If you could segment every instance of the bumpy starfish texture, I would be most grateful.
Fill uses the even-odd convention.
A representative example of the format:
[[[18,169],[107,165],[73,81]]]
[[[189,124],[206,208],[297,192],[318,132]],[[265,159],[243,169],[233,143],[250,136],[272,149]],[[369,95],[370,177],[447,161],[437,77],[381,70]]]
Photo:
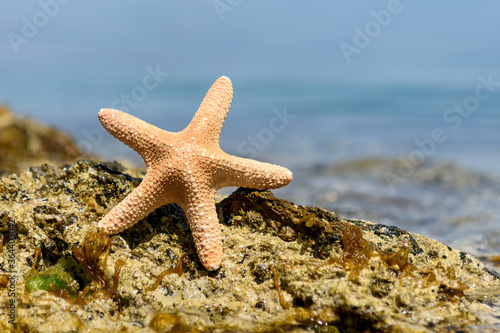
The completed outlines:
[[[214,196],[218,189],[229,186],[236,186],[263,189],[279,188],[288,184],[292,178],[292,174],[288,169],[275,165],[229,155],[219,148],[219,136],[232,100],[232,86],[228,77],[221,77],[210,88],[189,125],[180,132],[167,132],[121,111],[110,109],[102,109],[99,113],[99,120],[107,131],[141,155],[147,165],[147,172],[140,185],[115,207],[99,222],[99,226],[108,234],[113,234],[123,231],[138,222],[157,208],[168,203],[176,203],[185,211],[199,258],[205,269],[214,270],[220,267],[223,254],[221,233],[215,205]]]

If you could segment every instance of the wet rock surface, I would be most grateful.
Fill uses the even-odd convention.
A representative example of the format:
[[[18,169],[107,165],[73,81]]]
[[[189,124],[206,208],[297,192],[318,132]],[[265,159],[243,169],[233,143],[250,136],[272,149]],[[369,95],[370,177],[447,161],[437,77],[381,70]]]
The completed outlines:
[[[216,205],[225,245],[222,269],[209,273],[199,262],[184,213],[176,204],[165,205],[126,231],[109,237],[97,233],[97,222],[140,183],[141,179],[130,176],[121,164],[80,161],[72,165],[60,168],[45,165],[31,168],[18,175],[5,175],[0,180],[0,232],[4,236],[0,258],[0,308],[7,309],[14,302],[15,326],[11,325],[8,311],[0,311],[0,331],[31,332],[202,332],[206,331],[225,332],[416,332],[497,331],[500,327],[499,313],[500,277],[496,272],[486,269],[478,259],[433,240],[393,227],[357,220],[344,219],[321,208],[299,206],[277,198],[269,191],[239,189]],[[92,275],[81,264],[85,256],[95,261],[87,264],[105,283],[92,282]],[[104,291],[103,285],[113,286],[117,280],[116,295]],[[36,248],[41,248],[39,259],[35,258]],[[10,242],[10,235],[15,235],[15,242]]]
[[[0,174],[11,173],[18,173],[24,171],[27,167],[46,163],[57,165],[75,162],[82,154],[70,137],[62,132],[29,119],[21,117],[15,114],[6,106],[0,104]]]

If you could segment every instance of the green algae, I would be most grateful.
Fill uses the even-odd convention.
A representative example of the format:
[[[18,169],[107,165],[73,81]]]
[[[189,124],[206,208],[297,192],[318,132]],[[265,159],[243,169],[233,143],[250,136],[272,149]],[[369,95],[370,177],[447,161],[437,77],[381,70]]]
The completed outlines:
[[[48,275],[44,274],[42,275],[34,275],[28,278],[25,283],[25,287],[27,292],[32,292],[38,290],[43,290],[55,293],[59,295],[63,295],[65,293],[61,290],[66,290],[71,299],[76,300],[76,296],[72,289],[70,288],[68,284],[64,282],[54,275]]]
[[[41,253],[41,248],[37,248],[35,252],[35,256],[32,267],[25,275],[25,291],[29,293],[39,290],[43,290],[64,298],[71,298],[72,300],[76,300],[76,296],[78,292],[77,287],[78,285],[72,275],[68,271],[72,270],[74,266],[74,260],[67,258],[60,258],[56,264],[50,267],[42,273],[39,273],[35,268],[39,257]]]

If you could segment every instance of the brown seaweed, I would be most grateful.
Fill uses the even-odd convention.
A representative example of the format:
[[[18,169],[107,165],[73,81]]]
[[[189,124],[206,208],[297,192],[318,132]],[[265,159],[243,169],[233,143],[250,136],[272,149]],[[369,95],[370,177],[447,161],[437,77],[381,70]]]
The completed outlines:
[[[183,273],[183,270],[182,259],[177,265],[168,269],[167,269],[160,273],[155,282],[150,286],[144,289],[148,292],[155,290],[161,283],[164,277],[167,275],[174,273],[181,277]]]
[[[110,238],[101,231],[99,232],[91,232],[86,235],[82,243],[81,247],[77,247],[73,248],[73,253],[76,259],[89,275],[94,283],[98,285],[99,289],[94,293],[97,294],[101,293],[113,300],[118,306],[120,309],[120,303],[117,291],[120,271],[125,263],[123,260],[117,260],[115,264],[115,268],[112,280],[106,275],[104,271],[107,264],[107,260],[111,244]],[[82,294],[84,295],[79,295],[78,304],[82,303],[89,290],[86,288]]]

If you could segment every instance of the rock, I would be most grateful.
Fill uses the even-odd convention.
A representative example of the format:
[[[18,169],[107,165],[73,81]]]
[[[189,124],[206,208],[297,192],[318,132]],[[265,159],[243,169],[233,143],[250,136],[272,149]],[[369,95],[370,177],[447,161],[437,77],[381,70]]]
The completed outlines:
[[[95,232],[98,221],[141,182],[140,178],[131,177],[120,164],[80,161],[72,165],[60,168],[45,165],[31,168],[19,175],[12,174],[0,179],[0,231],[5,237],[0,258],[0,306],[9,311],[0,313],[0,331],[59,332],[77,331],[96,332],[282,332],[357,332],[361,331],[378,332],[494,331],[500,326],[499,312],[500,276],[486,268],[478,259],[433,240],[393,227],[357,220],[347,220],[320,208],[299,206],[277,198],[269,191],[239,189],[217,204],[224,243],[224,261],[221,269],[209,273],[199,262],[184,213],[176,204],[165,205],[131,228],[109,238]],[[45,272],[57,271],[58,276],[70,276],[74,280],[64,282],[79,293],[76,300],[63,295],[56,286],[25,289],[25,274],[31,271],[32,263],[41,276],[55,276]],[[95,260],[87,263],[111,290],[117,281],[116,295],[93,281],[72,253]],[[41,248],[41,258],[37,263],[34,257],[36,248]],[[16,330],[9,322],[9,313],[15,318]],[[8,236],[17,236],[15,243]]]
[[[22,118],[13,114],[10,109],[5,106],[0,105],[0,157],[0,174],[5,173],[17,173],[23,171],[29,166],[47,163],[55,165],[61,165],[67,163],[72,163],[82,156],[78,148],[69,137],[69,136],[62,132],[28,119]]]

